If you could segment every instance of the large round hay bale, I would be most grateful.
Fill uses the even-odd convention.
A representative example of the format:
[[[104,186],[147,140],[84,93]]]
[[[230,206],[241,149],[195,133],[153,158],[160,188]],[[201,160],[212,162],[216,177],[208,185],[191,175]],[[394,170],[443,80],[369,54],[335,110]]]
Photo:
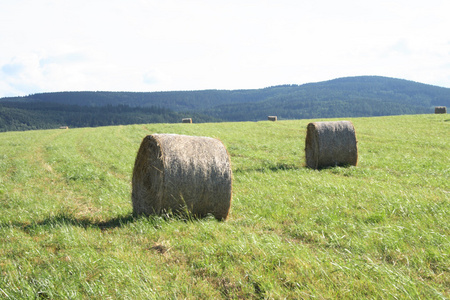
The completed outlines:
[[[319,122],[309,123],[307,127],[307,131],[305,143],[305,154],[307,166],[314,169],[318,169],[335,166],[357,165],[358,156],[356,135],[354,125],[349,121],[335,121],[331,122]]]
[[[435,114],[445,114],[447,113],[447,109],[446,106],[438,106],[436,107],[435,108]]]
[[[192,123],[192,118],[183,118],[182,121],[182,123]]]
[[[186,212],[195,217],[203,217],[211,213],[216,219],[222,220],[226,219],[230,210],[232,193],[232,173],[229,155],[222,142],[214,138],[190,136],[171,134],[153,134],[145,137],[140,145],[135,162],[132,180],[132,202],[134,215],[144,215]]]

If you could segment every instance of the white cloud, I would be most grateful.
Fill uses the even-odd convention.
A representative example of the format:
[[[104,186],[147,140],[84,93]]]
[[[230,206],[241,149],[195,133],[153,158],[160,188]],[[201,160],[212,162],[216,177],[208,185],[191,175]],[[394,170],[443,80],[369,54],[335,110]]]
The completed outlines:
[[[392,1],[321,0],[310,2],[292,0],[198,1],[112,0],[58,0],[8,0],[0,2],[0,40],[2,47],[0,54],[0,97],[46,91],[75,90],[127,90],[131,91],[259,88],[278,84],[303,83],[357,75],[377,75],[397,77],[450,87],[449,79],[450,47],[447,32],[450,22],[446,15],[450,9],[450,2],[445,0],[413,1],[400,0]]]

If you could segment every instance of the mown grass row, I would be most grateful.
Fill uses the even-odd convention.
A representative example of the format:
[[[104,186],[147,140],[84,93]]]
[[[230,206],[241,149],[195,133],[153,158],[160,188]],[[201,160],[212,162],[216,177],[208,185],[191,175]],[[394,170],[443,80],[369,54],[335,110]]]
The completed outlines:
[[[309,120],[204,124],[160,124],[0,133],[0,296],[6,298],[96,299],[181,298],[276,298],[427,298],[444,299],[450,296],[449,148],[450,123],[445,114],[352,119],[357,131],[359,158],[358,167],[311,170],[304,167],[304,138]],[[229,221],[219,222],[212,218],[193,220],[159,217],[133,218],[131,214],[131,174],[137,150],[143,137],[151,133],[172,133],[211,136],[223,141],[231,156],[233,171],[233,203]]]

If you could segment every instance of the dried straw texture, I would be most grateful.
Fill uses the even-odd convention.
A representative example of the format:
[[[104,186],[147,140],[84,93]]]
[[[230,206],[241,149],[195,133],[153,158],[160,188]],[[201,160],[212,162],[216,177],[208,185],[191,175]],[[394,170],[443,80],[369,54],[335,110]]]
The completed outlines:
[[[268,116],[268,120],[271,121],[277,121],[277,116]]]
[[[195,217],[203,217],[211,213],[217,220],[226,220],[230,209],[232,193],[232,174],[229,154],[221,141],[207,137],[200,137],[170,134],[155,134],[144,137],[136,157],[132,181],[132,193],[133,215],[163,214],[168,212],[181,213],[186,212]]]
[[[314,169],[318,169],[335,166],[353,165],[357,165],[358,156],[356,135],[354,125],[349,121],[335,121],[333,122],[319,122],[309,123],[307,127],[307,133],[305,143],[305,153],[307,166]]]
[[[447,109],[446,106],[438,106],[436,107],[435,108],[435,114],[445,114],[447,113]]]
[[[192,118],[183,118],[182,121],[182,123],[192,123]]]

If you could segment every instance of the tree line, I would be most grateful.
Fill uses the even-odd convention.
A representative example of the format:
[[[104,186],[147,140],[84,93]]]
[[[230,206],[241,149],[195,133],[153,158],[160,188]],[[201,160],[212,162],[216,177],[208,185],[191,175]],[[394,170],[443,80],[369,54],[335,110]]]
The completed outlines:
[[[299,85],[293,84],[274,86],[260,89],[238,90],[211,90],[189,91],[147,92],[68,92],[42,93],[21,97],[0,98],[0,131],[53,128],[65,125],[75,127],[136,124],[137,123],[175,123],[186,117],[192,117],[196,123],[203,122],[234,121],[255,121],[267,119],[267,115],[275,115],[280,119],[357,117],[433,113],[435,106],[450,106],[450,89],[399,79],[377,76],[359,76],[340,78],[322,82]]]
[[[58,128],[62,126],[75,127],[91,127],[121,125],[155,123],[174,123],[181,122],[182,118],[187,117],[191,117],[197,122],[210,122],[221,121],[211,117],[199,114],[186,113],[176,112],[165,108],[157,107],[132,107],[122,104],[114,106],[109,104],[105,106],[97,107],[73,105],[67,105],[55,103],[43,102],[0,102],[0,131],[11,131]]]

